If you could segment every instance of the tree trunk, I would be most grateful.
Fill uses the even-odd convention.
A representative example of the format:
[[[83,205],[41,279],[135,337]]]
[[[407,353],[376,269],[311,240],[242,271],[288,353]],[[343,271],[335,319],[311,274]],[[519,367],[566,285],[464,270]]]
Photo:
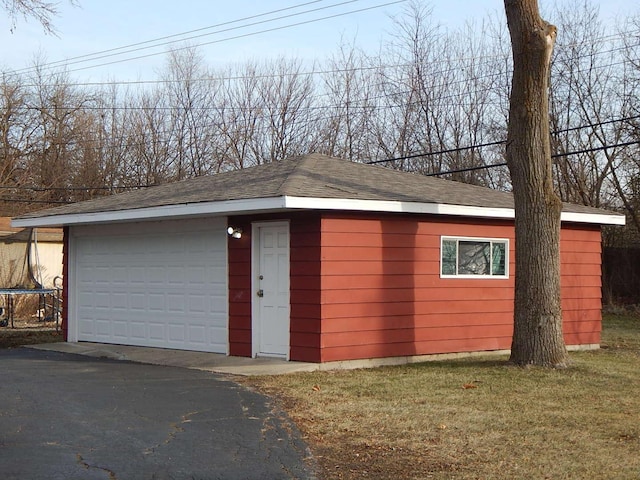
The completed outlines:
[[[513,187],[515,207],[516,263],[514,329],[510,361],[519,365],[535,365],[551,367],[565,367],[569,361],[563,337],[560,291],[560,258],[559,249],[561,202],[553,190],[549,127],[548,96],[550,61],[556,36],[556,27],[542,20],[539,14],[537,0],[505,0],[505,8],[512,45],[514,67],[510,103],[506,156]]]

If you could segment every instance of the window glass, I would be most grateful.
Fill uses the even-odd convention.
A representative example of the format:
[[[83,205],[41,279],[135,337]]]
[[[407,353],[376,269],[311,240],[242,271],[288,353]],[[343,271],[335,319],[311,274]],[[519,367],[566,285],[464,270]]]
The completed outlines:
[[[456,275],[457,261],[456,259],[457,255],[457,240],[442,240],[442,262],[441,266],[443,275]]]
[[[458,246],[458,275],[488,275],[490,272],[491,250],[489,242],[473,241],[459,241]]]
[[[495,242],[492,246],[492,269],[491,274],[504,276],[506,271],[505,263],[506,249],[506,243],[502,242]]]
[[[441,243],[441,276],[482,276],[489,277],[493,276],[506,277],[508,262],[508,240],[475,239],[467,238],[449,238],[443,237]]]

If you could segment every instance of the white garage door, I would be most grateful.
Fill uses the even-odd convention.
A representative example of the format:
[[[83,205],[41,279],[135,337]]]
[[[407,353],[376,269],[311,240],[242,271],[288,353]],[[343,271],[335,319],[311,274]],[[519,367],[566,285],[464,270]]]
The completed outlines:
[[[226,219],[199,219],[195,220],[132,223],[112,226],[73,227],[71,231],[71,250],[76,270],[70,279],[76,287],[71,289],[70,304],[70,339],[84,341],[228,353],[227,314],[227,290]]]

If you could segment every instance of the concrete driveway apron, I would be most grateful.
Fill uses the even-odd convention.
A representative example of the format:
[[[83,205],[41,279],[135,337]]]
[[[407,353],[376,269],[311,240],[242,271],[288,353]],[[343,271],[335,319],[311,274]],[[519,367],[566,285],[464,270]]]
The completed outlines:
[[[27,349],[0,350],[0,478],[5,479],[65,479],[108,479],[112,480],[147,479],[314,479],[313,462],[297,429],[282,412],[275,410],[267,398],[238,385],[227,378],[206,372],[173,367],[141,364]]]

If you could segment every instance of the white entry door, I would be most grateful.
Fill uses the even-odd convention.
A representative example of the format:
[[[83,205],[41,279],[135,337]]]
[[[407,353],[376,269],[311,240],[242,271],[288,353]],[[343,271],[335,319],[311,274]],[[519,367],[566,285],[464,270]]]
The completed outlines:
[[[270,356],[288,358],[289,354],[290,329],[289,260],[289,223],[254,224],[254,272],[253,339],[255,356]]]

